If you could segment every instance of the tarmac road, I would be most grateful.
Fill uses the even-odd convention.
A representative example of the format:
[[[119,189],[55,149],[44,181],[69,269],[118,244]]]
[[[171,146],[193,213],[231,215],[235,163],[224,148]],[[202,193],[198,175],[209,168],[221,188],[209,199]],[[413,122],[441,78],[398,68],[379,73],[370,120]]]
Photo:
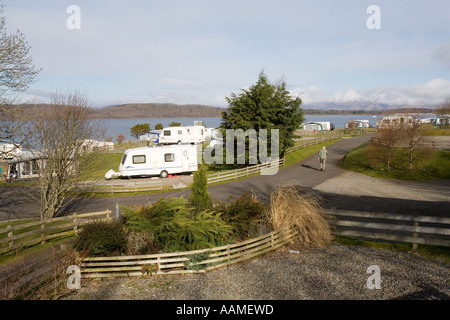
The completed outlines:
[[[342,174],[345,170],[337,166],[338,161],[353,149],[369,140],[371,136],[347,138],[328,146],[327,166],[325,171],[319,171],[320,166],[316,154],[303,161],[279,170],[276,175],[256,176],[242,180],[209,186],[208,190],[212,198],[222,201],[227,201],[231,197],[235,199],[247,191],[253,190],[259,199],[268,200],[272,191],[282,184],[296,185],[312,189]],[[402,213],[409,213],[413,210],[419,214],[440,214],[448,210],[449,201],[418,201],[392,198],[338,194],[330,192],[313,191],[323,199],[323,207],[328,208],[335,207],[340,209]],[[109,209],[115,212],[116,203],[126,206],[143,205],[157,200],[162,197],[168,198],[173,197],[189,196],[191,190],[178,190],[166,193],[119,197],[85,198],[76,199],[66,207],[65,213],[78,212],[94,212]],[[38,217],[39,207],[39,201],[31,199],[23,188],[4,187],[0,189],[2,196],[0,200],[0,220],[4,220],[31,217]]]

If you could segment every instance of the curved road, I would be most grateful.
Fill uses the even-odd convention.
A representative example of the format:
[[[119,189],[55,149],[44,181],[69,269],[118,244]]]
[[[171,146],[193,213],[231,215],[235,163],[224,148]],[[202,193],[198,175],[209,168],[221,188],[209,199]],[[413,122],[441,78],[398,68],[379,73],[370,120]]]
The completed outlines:
[[[316,154],[301,162],[279,170],[276,175],[256,176],[242,180],[209,186],[208,190],[212,198],[222,201],[227,201],[231,197],[235,199],[247,191],[253,190],[260,200],[268,200],[272,191],[282,184],[296,185],[308,188],[312,188],[346,171],[337,166],[338,161],[350,151],[369,140],[370,136],[345,139],[328,146],[327,166],[325,171],[319,171],[319,164]],[[349,196],[313,191],[323,199],[323,206],[327,208],[334,207],[340,209],[402,213],[410,213],[412,209],[415,213],[426,214],[448,211],[448,202],[444,201],[438,202],[422,201],[369,197]],[[93,212],[109,209],[115,212],[116,203],[127,206],[136,205],[143,205],[161,198],[188,196],[191,190],[179,190],[166,193],[119,197],[85,198],[77,199],[66,208],[66,212]],[[3,195],[0,199],[0,220],[14,219],[39,216],[39,202],[30,198],[22,188],[3,187],[1,191]]]

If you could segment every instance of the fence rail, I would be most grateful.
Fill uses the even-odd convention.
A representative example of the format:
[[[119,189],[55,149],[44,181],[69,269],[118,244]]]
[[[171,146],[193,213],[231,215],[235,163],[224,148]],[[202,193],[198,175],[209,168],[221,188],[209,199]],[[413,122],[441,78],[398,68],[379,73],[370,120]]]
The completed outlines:
[[[95,278],[133,276],[178,274],[195,273],[202,273],[234,264],[275,250],[287,244],[296,236],[296,232],[286,228],[285,230],[275,231],[262,236],[238,243],[214,248],[182,252],[134,256],[99,257],[85,258],[80,266],[82,278]]]
[[[302,141],[297,143],[292,147],[287,149],[285,153],[286,154],[311,146],[319,144],[326,142],[337,140],[341,139],[343,137],[343,133],[329,136],[324,136],[319,138],[306,140],[302,140]]]
[[[275,170],[284,165],[284,158],[279,159],[263,164],[259,164],[238,169],[221,172],[216,173],[208,175],[207,178],[208,184],[230,180],[235,180],[243,177],[247,177],[254,174],[268,174],[271,170]]]
[[[133,181],[131,181],[125,184],[105,184],[85,183],[81,183],[77,184],[76,189],[78,192],[93,193],[112,193],[110,194],[119,193],[133,192],[135,193],[143,191],[162,191],[162,181],[158,179],[153,181],[148,181],[144,183],[140,183]]]
[[[330,225],[334,234],[338,235],[349,236],[379,240],[383,240],[413,244],[414,249],[420,244],[443,246],[450,246],[450,218],[430,216],[418,216],[412,215],[350,211],[332,209],[325,211],[325,217]]]
[[[80,228],[94,219],[103,220],[111,220],[111,210],[106,210],[106,211],[82,214],[75,214],[68,216],[46,220],[40,220],[15,224],[16,221],[12,221],[6,222],[8,227],[0,229],[0,254],[42,243],[51,239],[59,238],[77,234],[79,229]]]

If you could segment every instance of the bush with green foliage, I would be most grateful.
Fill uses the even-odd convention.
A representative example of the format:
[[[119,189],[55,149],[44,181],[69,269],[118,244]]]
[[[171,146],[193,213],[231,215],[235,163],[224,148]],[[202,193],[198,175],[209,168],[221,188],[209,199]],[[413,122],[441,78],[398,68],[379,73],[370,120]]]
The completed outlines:
[[[185,199],[181,198],[173,198],[169,200],[161,199],[154,204],[136,208],[123,208],[123,215],[125,219],[126,228],[132,230],[147,232],[153,235],[156,245],[164,251],[184,251],[201,249],[218,246],[225,244],[231,234],[232,228],[225,222],[221,218],[219,214],[209,210],[205,210],[197,212],[190,207]]]
[[[130,133],[133,137],[138,138],[139,134],[141,134],[150,131],[150,124],[148,123],[144,123],[142,124],[137,124],[130,129]]]
[[[86,225],[79,234],[73,246],[79,251],[87,251],[89,256],[107,256],[118,255],[125,252],[127,247],[126,233],[121,222],[119,221],[108,222],[98,221]]]
[[[233,233],[240,238],[245,238],[251,235],[258,233],[257,226],[261,224],[263,219],[264,214],[268,207],[265,203],[258,201],[254,193],[250,191],[245,193],[236,200],[228,203],[218,203],[214,208],[215,211],[220,212],[222,219],[230,225],[233,229]]]

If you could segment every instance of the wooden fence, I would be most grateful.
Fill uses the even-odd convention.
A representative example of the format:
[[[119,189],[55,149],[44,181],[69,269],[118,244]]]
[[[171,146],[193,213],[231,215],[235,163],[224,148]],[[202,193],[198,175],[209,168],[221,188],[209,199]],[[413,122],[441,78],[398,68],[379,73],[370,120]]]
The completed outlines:
[[[378,213],[338,210],[333,209],[325,211],[325,216],[332,229],[333,233],[337,235],[350,236],[361,238],[407,243],[413,244],[413,248],[417,248],[417,244],[422,244],[442,246],[450,246],[450,217],[421,216],[400,214]]]
[[[79,228],[94,220],[111,220],[111,210],[106,210],[106,211],[82,214],[75,214],[68,216],[46,220],[40,220],[28,222],[24,221],[9,221],[6,228],[0,229],[0,254],[35,245],[53,239],[65,237],[79,233],[78,232]]]
[[[128,192],[135,193],[143,191],[162,191],[162,181],[159,179],[155,179],[155,180],[143,182],[130,181],[124,184],[113,184],[115,183],[107,184],[85,183],[78,183],[75,189],[79,192],[92,193],[108,193],[112,194],[117,193],[124,193]]]
[[[284,158],[279,159],[266,163],[262,164],[254,165],[243,168],[210,174],[207,177],[208,184],[230,180],[235,180],[240,178],[247,177],[254,174],[270,174],[271,170],[275,170],[284,165]]]
[[[82,278],[95,278],[131,276],[160,275],[195,273],[202,273],[234,264],[275,250],[287,244],[296,236],[296,232],[287,228],[286,230],[275,231],[262,236],[238,243],[214,248],[182,252],[156,254],[136,256],[98,257],[85,258],[80,266]]]
[[[319,138],[306,140],[302,140],[301,142],[297,142],[293,147],[287,149],[285,153],[286,154],[311,146],[316,145],[327,142],[341,139],[344,136],[341,134],[335,134],[337,135],[324,136]]]

